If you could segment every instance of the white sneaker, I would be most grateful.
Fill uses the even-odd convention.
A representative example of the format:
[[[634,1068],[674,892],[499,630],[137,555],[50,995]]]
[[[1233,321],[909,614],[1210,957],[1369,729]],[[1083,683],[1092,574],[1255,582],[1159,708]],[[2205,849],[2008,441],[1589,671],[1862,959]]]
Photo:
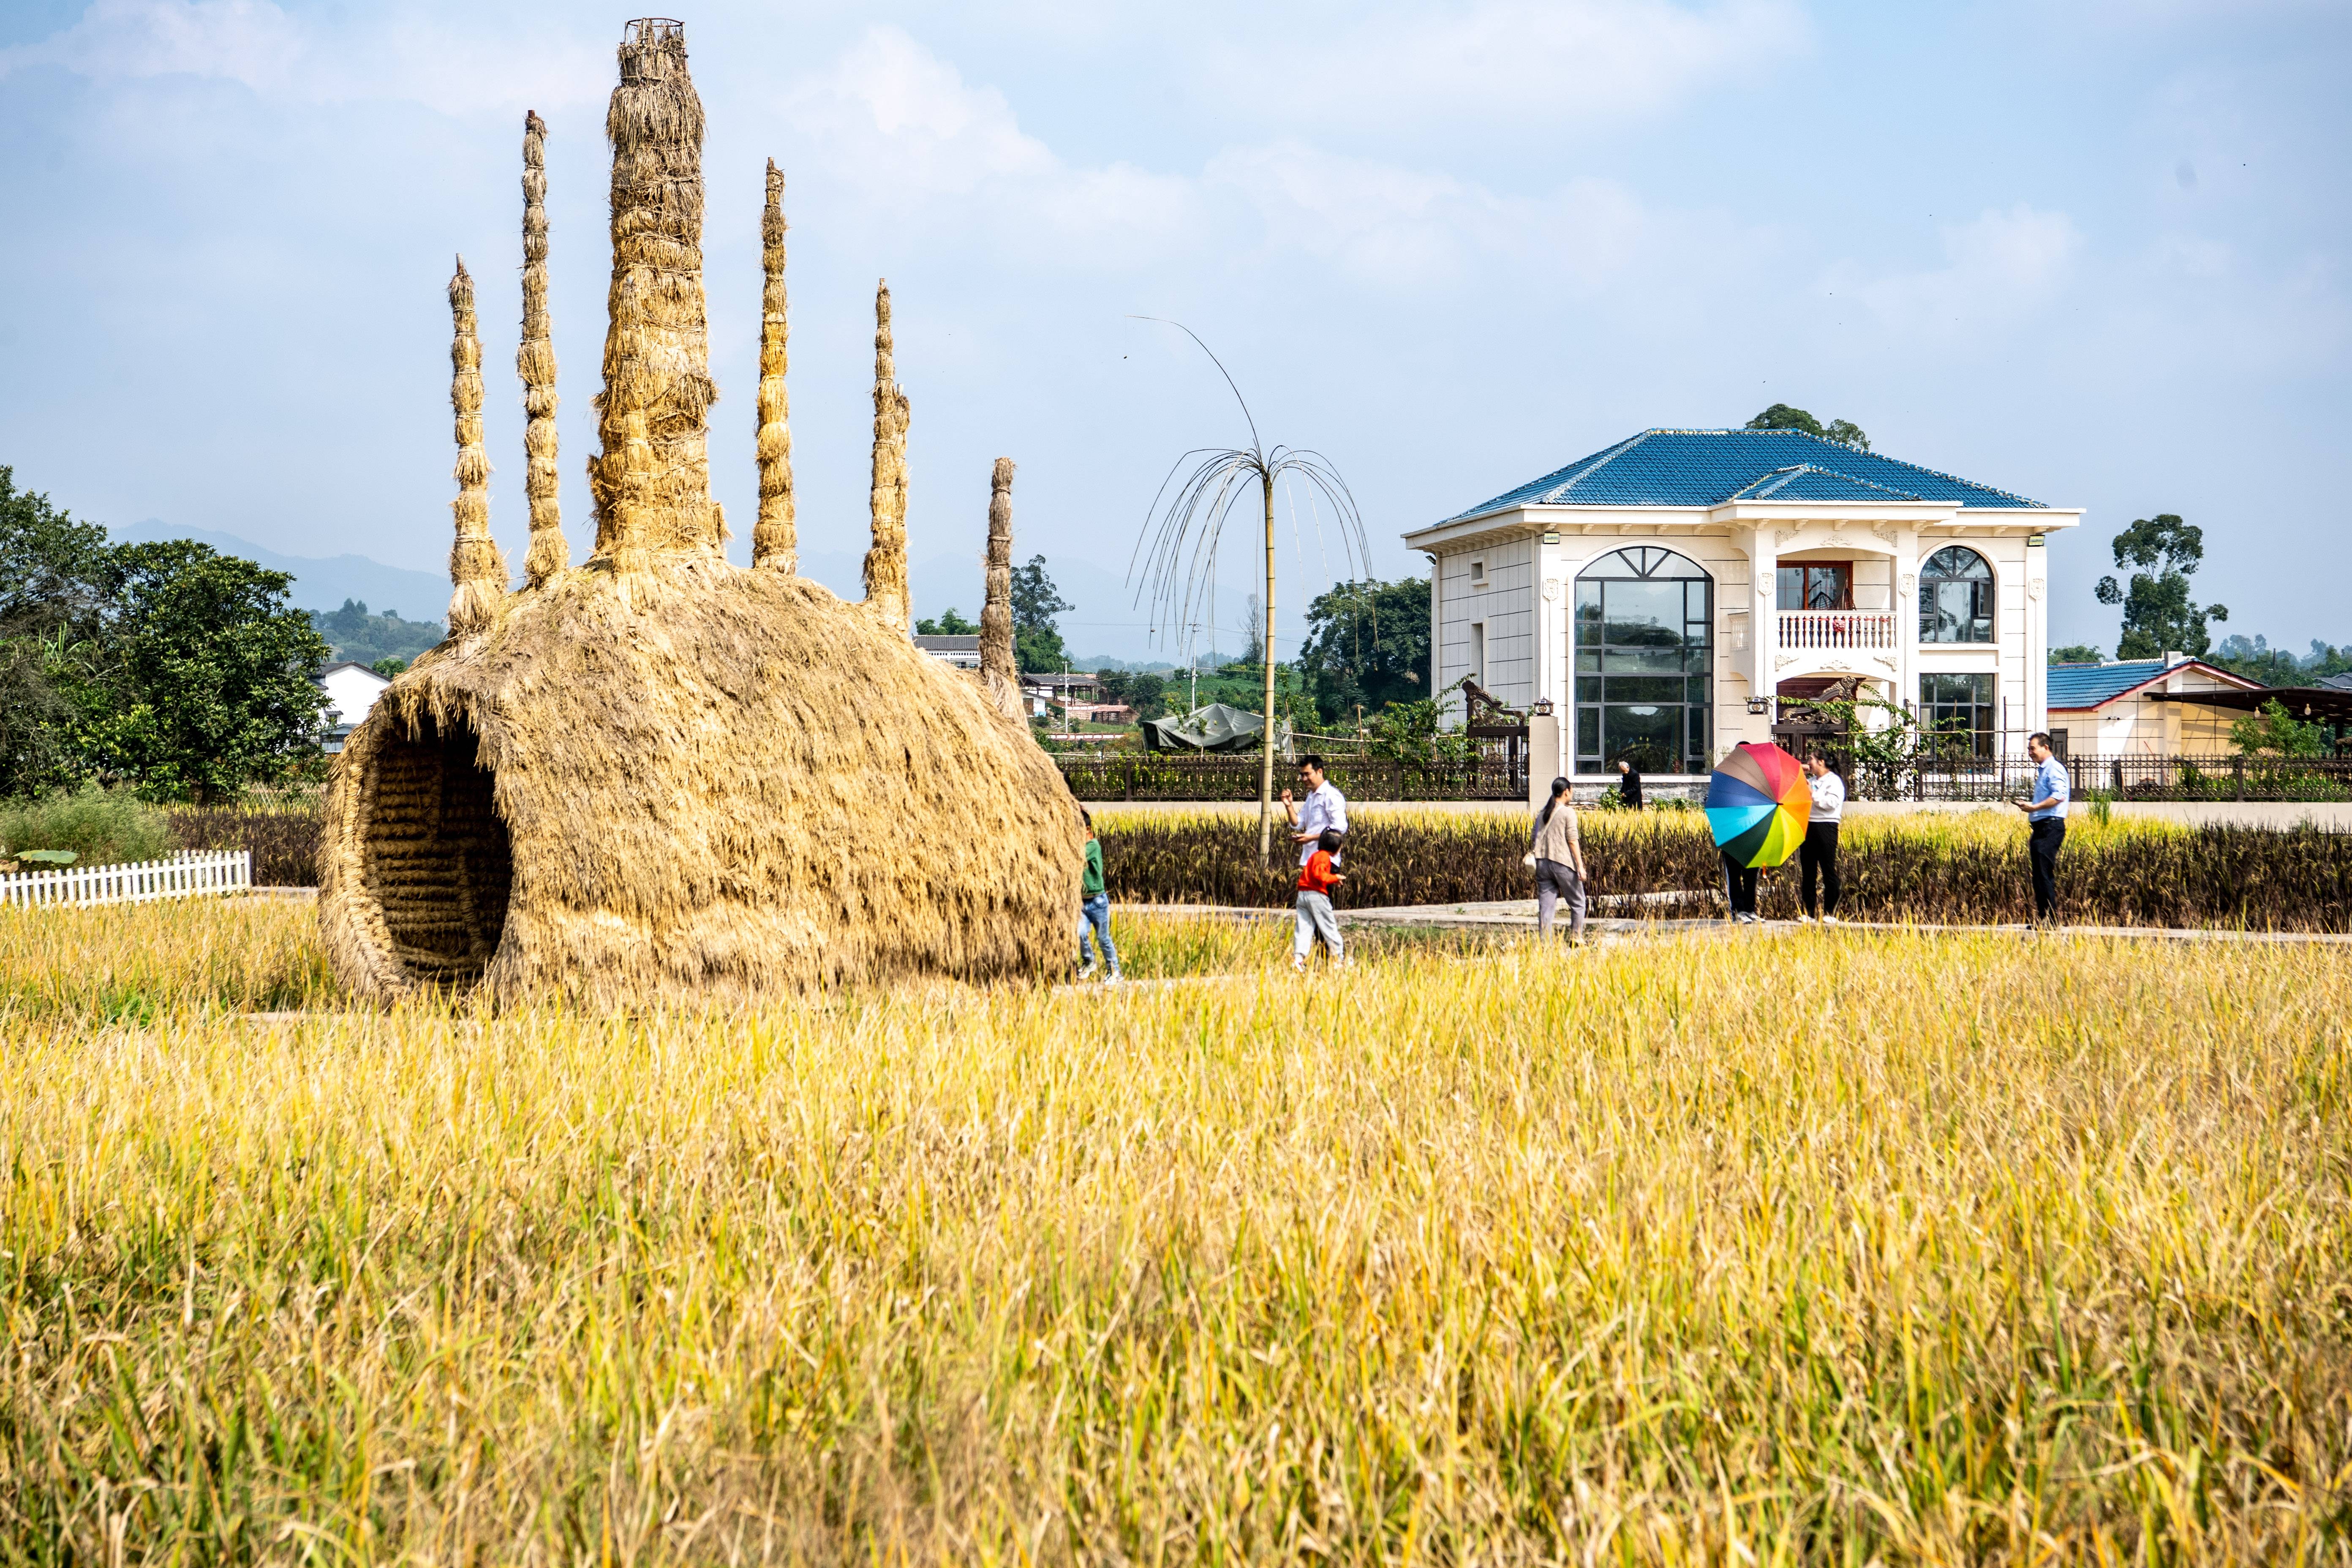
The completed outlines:
[[[1114,986],[1122,984],[1122,976],[1117,970],[1113,970],[1107,977],[1104,984]]]
[[[1084,982],[1092,978],[1097,969],[1097,963],[1089,962],[1081,970],[1076,977],[1078,982]]]
[[[1815,923],[1813,916],[1801,912],[1798,918],[1798,924],[1806,925]]]
[[[1840,923],[1838,918],[1832,915],[1825,915],[1821,918],[1821,923],[1826,926],[1834,926]]]

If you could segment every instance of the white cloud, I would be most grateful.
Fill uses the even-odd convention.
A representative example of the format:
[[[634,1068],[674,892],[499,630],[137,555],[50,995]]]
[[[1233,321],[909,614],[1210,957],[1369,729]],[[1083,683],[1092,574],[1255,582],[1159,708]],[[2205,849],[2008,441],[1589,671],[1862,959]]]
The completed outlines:
[[[1944,226],[1941,235],[1948,262],[1943,268],[1873,278],[1850,262],[1832,268],[1826,284],[1832,294],[1855,296],[1891,330],[1931,338],[1956,334],[2009,321],[2046,302],[2062,287],[2082,246],[2081,237],[2067,214],[2038,211],[2021,203],[2006,212],[1988,210],[1971,223]]]
[[[611,69],[608,51],[556,31],[543,19],[500,35],[484,19],[470,16],[461,29],[411,16],[378,17],[342,33],[320,28],[265,0],[97,0],[74,25],[39,42],[0,49],[0,77],[41,65],[62,68],[103,82],[184,76],[236,81],[265,98],[320,104],[371,100],[410,100],[450,114],[508,113],[527,106],[549,108],[602,96]]]
[[[1199,193],[1193,183],[1118,163],[1076,169],[1021,127],[1009,103],[996,88],[966,84],[959,71],[894,26],[870,28],[826,71],[787,90],[783,105],[788,121],[806,141],[801,159],[825,170],[825,179],[852,188],[864,206],[900,216],[953,211],[959,222],[980,225],[1027,249],[1041,240],[1084,243],[1088,258],[1166,243],[1185,232],[1195,217]]]
[[[1779,65],[1811,48],[1811,25],[1793,0],[1727,0],[1704,10],[1658,0],[1475,0],[1437,9],[1390,7],[1363,16],[1350,29],[1307,47],[1276,50],[1227,47],[1214,68],[1235,109],[1291,122],[1371,127],[1466,117],[1475,123],[1514,125],[1606,121],[1655,112],[1735,74]]]

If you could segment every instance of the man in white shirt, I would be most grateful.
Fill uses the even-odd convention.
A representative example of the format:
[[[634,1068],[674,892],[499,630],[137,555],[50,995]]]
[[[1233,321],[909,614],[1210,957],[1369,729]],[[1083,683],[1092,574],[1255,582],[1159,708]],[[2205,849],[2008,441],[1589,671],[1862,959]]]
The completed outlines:
[[[1323,759],[1312,752],[1300,760],[1297,770],[1307,793],[1303,802],[1295,802],[1292,790],[1282,791],[1281,800],[1291,828],[1293,840],[1299,849],[1299,864],[1303,868],[1316,851],[1321,834],[1327,829],[1336,829],[1344,836],[1348,830],[1346,803],[1341,792],[1327,781]],[[1335,866],[1340,863],[1341,854],[1334,850],[1331,860]]]
[[[2055,864],[2064,838],[2071,784],[2066,768],[2055,757],[2049,735],[2038,731],[2028,737],[2028,753],[2038,766],[2032,797],[2014,803],[2029,816],[2029,849],[2035,905],[2035,927],[2044,926],[2055,919]]]
[[[1817,748],[1808,753],[1804,766],[1810,780],[1811,805],[1806,836],[1800,847],[1802,908],[1800,921],[1810,924],[1818,913],[1822,924],[1838,924],[1835,913],[1842,891],[1837,864],[1840,828],[1846,791],[1842,777],[1830,770],[1824,753]],[[1822,896],[1817,904],[1817,878]]]

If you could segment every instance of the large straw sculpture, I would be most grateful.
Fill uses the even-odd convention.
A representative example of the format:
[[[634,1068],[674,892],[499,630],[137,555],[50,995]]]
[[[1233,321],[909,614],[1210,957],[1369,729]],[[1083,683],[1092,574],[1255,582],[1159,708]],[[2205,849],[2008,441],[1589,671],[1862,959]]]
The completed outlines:
[[[589,561],[489,599],[483,625],[425,655],[385,690],[340,756],[326,801],[320,921],[336,975],[361,996],[389,1001],[425,986],[481,986],[500,998],[564,992],[592,1005],[801,993],[827,984],[910,977],[1029,977],[1066,966],[1083,838],[1060,773],[1023,731],[1001,719],[978,684],[914,649],[905,629],[903,510],[874,511],[874,597],[854,605],[785,570],[731,566],[707,484],[708,375],[699,269],[701,121],[676,24],[632,24],[611,109],[614,262],[595,489],[599,545]],[[902,507],[904,402],[892,379],[887,432],[877,416],[876,471]],[[462,383],[470,291],[457,289]],[[460,557],[474,516],[459,497]]]

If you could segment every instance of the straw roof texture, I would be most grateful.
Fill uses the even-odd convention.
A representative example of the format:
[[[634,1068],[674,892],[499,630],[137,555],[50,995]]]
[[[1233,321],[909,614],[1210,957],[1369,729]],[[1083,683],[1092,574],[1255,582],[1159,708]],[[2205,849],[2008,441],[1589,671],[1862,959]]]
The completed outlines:
[[[606,447],[592,466],[600,548],[507,595],[482,500],[478,363],[469,279],[453,280],[460,486],[453,574],[471,619],[392,682],[337,758],[323,812],[320,921],[334,973],[359,995],[388,1001],[425,987],[482,986],[502,999],[565,993],[595,1006],[751,996],[919,976],[984,980],[1055,973],[1069,967],[1084,838],[1075,805],[1055,766],[975,683],[917,650],[907,635],[904,515],[906,402],[893,380],[887,292],[878,315],[875,491],[867,604],[847,604],[773,560],[748,571],[727,563],[708,491],[704,416],[710,401],[700,308],[700,116],[675,24],[635,24],[612,113],[615,258],[601,422]]]
[[[530,535],[525,563],[526,579],[536,585],[569,564],[569,549],[562,531],[557,428],[557,371],[547,300],[548,222],[545,206],[544,121],[532,110],[525,119],[522,236],[524,264],[521,279],[523,316],[516,366],[525,392],[527,480]]]
[[[489,533],[487,481],[491,469],[485,452],[481,412],[483,391],[473,282],[459,257],[447,292],[453,316],[451,399],[458,453],[454,473],[458,493],[451,504],[456,531],[450,562],[454,591],[446,623],[452,637],[476,632],[488,623],[508,584],[504,560]]]
[[[783,175],[771,158],[766,171],[766,201],[761,228],[763,284],[760,381],[757,396],[756,453],[759,468],[759,509],[753,532],[753,566],[772,568],[789,574],[796,570],[795,500],[793,488],[787,388],[788,331],[785,263],[786,222],[782,208]]]
[[[973,980],[1034,976],[1066,968],[1084,843],[1075,807],[1052,760],[989,707],[973,683],[913,648],[903,633],[806,580],[707,559],[675,558],[614,594],[604,572],[578,568],[519,595],[478,647],[428,654],[383,694],[340,761],[322,840],[322,916],[338,974],[365,994],[389,997],[431,982],[483,981],[502,998],[555,990],[603,1006],[662,996],[729,997],[935,974]]]

